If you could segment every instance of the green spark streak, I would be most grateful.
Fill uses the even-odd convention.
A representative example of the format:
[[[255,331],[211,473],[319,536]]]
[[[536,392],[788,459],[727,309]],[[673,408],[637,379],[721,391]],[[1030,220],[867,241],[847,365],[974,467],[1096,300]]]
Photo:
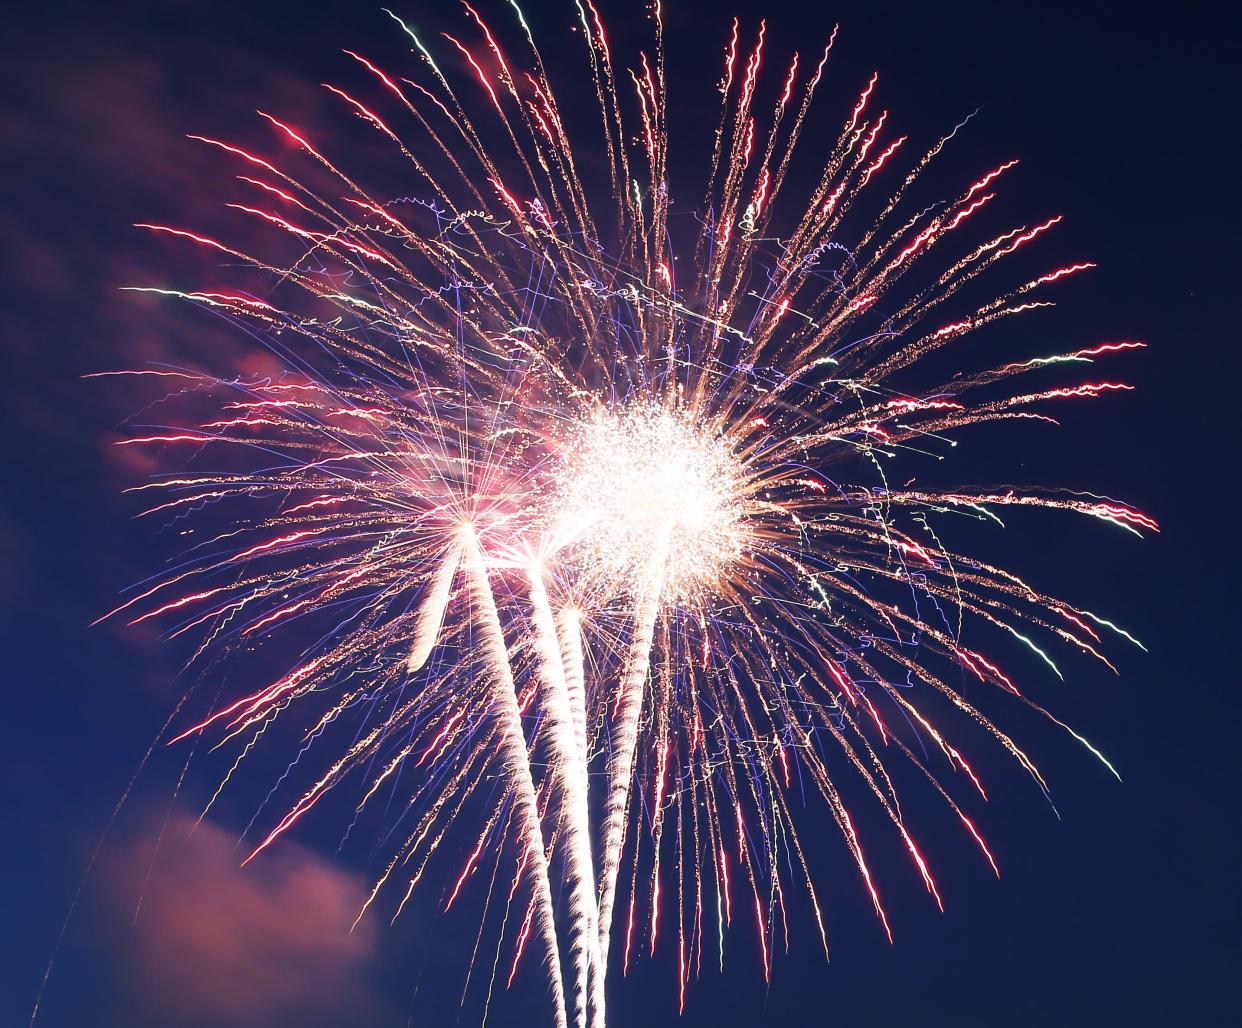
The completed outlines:
[[[1112,763],[1091,742],[1062,722],[1058,722],[1077,740],[1081,743],[1098,759],[1102,762],[1117,779],[1120,783],[1122,779],[1119,773]]]
[[[527,37],[533,45],[533,38],[529,27],[521,9],[514,0],[509,0],[510,6],[514,9],[517,14],[519,22]]]
[[[1089,617],[1098,624],[1105,626],[1122,636],[1132,643],[1144,652],[1148,652],[1147,648],[1142,642],[1125,630],[1113,623],[1087,610],[1083,609],[1079,612]]]
[[[384,8],[384,12],[394,19],[410,37],[424,56],[443,85],[451,94],[451,90],[447,81],[428,51],[410,27],[400,18],[390,10]]]
[[[1003,521],[992,511],[983,505],[972,503],[965,503],[966,506],[993,520],[1004,529],[1006,527]]]
[[[120,287],[121,291],[129,291],[143,293],[148,293],[177,298],[208,304],[212,306],[223,307],[234,306],[196,293],[190,293],[175,289],[152,287]]]
[[[1058,355],[1054,356],[1041,358],[1035,358],[1022,363],[1019,367],[1027,368],[1065,362],[1071,362],[1094,363],[1090,358],[1071,355]]]
[[[1029,638],[1019,632],[1010,625],[1004,626],[1017,638],[1023,642],[1034,652],[1043,659],[1059,678],[1064,682],[1064,676],[1052,659]]]

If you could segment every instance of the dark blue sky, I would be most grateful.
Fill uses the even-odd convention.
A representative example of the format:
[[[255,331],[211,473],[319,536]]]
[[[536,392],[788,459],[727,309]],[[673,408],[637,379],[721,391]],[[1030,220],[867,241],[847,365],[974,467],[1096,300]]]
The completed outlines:
[[[1146,540],[1053,517],[1019,519],[991,553],[1051,592],[1113,617],[1149,644],[1150,655],[1117,650],[1120,679],[1082,663],[1043,699],[1111,756],[1125,779],[1120,785],[1063,738],[1029,723],[1062,820],[1014,773],[998,771],[986,829],[1004,871],[997,882],[956,839],[933,837],[947,909],[942,916],[914,888],[890,887],[896,944],[887,944],[844,861],[819,874],[835,951],[826,966],[804,922],[765,993],[747,931],[735,928],[725,975],[709,972],[691,986],[687,1015],[677,1020],[672,954],[658,954],[612,988],[612,1023],[620,1025],[1033,1026],[1227,1025],[1238,1019],[1239,903],[1235,748],[1239,719],[1236,576],[1238,328],[1237,79],[1229,34],[1204,5],[1119,15],[1119,5],[868,4],[801,13],[751,1],[669,3],[670,67],[688,140],[699,115],[711,119],[720,42],[730,16],[769,17],[772,53],[809,48],[841,22],[829,85],[843,104],[877,67],[893,119],[924,140],[979,106],[983,111],[951,162],[963,177],[1015,154],[1024,162],[1004,200],[1015,221],[1064,212],[1068,225],[1042,252],[1049,262],[1095,259],[1101,267],[1064,294],[1047,333],[1080,344],[1137,337],[1151,348],[1109,367],[1139,391],[1074,409],[1058,433],[974,438],[961,466],[967,481],[1064,484],[1124,498],[1161,520],[1164,532]],[[86,627],[168,550],[119,492],[150,469],[120,463],[106,441],[130,397],[81,374],[162,354],[231,356],[242,344],[226,325],[129,298],[116,287],[160,276],[162,253],[128,226],[151,217],[206,224],[220,183],[201,174],[186,131],[237,133],[253,106],[303,111],[344,45],[400,54],[394,24],[368,4],[68,4],[10,11],[0,125],[4,257],[0,381],[5,467],[0,497],[0,627],[3,633],[3,843],[0,847],[0,1024],[23,1024],[85,865],[122,791],[185,683],[174,680],[185,650],[140,632]],[[233,839],[262,795],[258,791],[182,840],[212,781],[200,779],[171,799],[181,764],[161,752],[114,823],[58,953],[40,1025],[453,1024],[474,933],[469,908],[441,917],[429,901],[407,921],[344,938],[339,918],[368,880],[360,860],[332,863],[336,834],[308,829],[270,869],[237,873]],[[542,1005],[533,971],[494,1009],[494,1024],[521,1024]],[[995,336],[1016,355],[1056,351],[1036,329]],[[572,18],[569,1],[526,7],[535,28]],[[164,823],[169,841],[144,893],[150,842]],[[876,859],[892,879],[909,879],[894,855]],[[472,998],[460,1023],[478,1021]]]

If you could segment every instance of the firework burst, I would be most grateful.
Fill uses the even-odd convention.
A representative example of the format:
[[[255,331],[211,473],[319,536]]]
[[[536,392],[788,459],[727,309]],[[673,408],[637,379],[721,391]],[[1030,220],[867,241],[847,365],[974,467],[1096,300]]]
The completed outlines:
[[[594,6],[587,0],[578,25],[598,106],[599,181],[584,174],[537,44],[516,4],[502,31],[465,3],[467,32],[424,40],[404,25],[418,60],[397,70],[346,50],[351,85],[325,88],[408,168],[410,196],[377,197],[319,141],[275,115],[259,112],[285,153],[193,136],[237,163],[239,184],[227,206],[271,233],[255,253],[196,229],[143,225],[226,263],[233,287],[150,289],[203,306],[248,327],[280,361],[280,374],[230,377],[170,367],[114,372],[174,384],[172,424],[137,425],[118,445],[157,448],[179,467],[134,491],[158,497],[143,514],[213,526],[171,571],[108,614],[200,637],[198,653],[243,654],[281,633],[302,651],[282,675],[240,696],[232,685],[170,740],[205,737],[235,753],[226,784],[279,722],[301,725],[297,769],[315,767],[303,794],[257,836],[252,860],[349,782],[361,814],[381,796],[398,796],[389,852],[360,918],[386,902],[395,917],[439,853],[446,910],[471,888],[505,910],[488,982],[512,981],[528,948],[541,949],[557,1025],[604,1025],[606,972],[672,935],[680,997],[736,917],[753,921],[765,973],[788,938],[786,899],[800,893],[827,951],[824,918],[793,810],[794,796],[818,791],[887,933],[890,923],[840,778],[862,782],[936,904],[940,891],[903,813],[890,764],[906,761],[924,775],[990,867],[997,866],[966,805],[987,793],[957,741],[969,728],[1046,786],[1033,760],[984,711],[990,690],[1016,697],[1093,747],[1025,696],[985,647],[993,629],[1014,636],[1055,669],[1057,645],[1106,662],[1099,635],[1115,626],[941,543],[932,518],[987,521],[1012,504],[1083,513],[1137,533],[1157,526],[1125,503],[1068,493],[895,486],[898,463],[944,454],[956,430],[990,421],[1051,418],[1051,404],[1130,388],[1107,380],[1031,389],[1009,384],[1052,363],[1075,368],[1142,343],[1104,343],[914,384],[932,356],[996,321],[1050,305],[1048,289],[1092,265],[1069,264],[970,302],[970,285],[1058,223],[1056,217],[981,238],[972,227],[1015,162],[1003,162],[946,200],[916,204],[910,196],[949,137],[906,159],[915,144],[888,131],[872,77],[818,155],[820,174],[808,193],[789,201],[788,173],[833,47],[796,55],[769,81],[763,24],[746,41],[736,20],[722,42],[721,110],[705,193],[692,220],[672,221],[662,10],[652,7],[653,45],[622,71]]]

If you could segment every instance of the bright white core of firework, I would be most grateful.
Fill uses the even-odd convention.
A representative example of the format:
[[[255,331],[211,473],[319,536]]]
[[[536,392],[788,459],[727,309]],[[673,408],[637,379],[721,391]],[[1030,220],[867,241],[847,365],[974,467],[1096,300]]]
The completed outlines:
[[[742,520],[743,473],[739,460],[723,438],[685,413],[654,404],[639,403],[602,411],[571,433],[558,474],[556,503],[564,530],[593,570],[629,587],[654,575],[662,592],[671,597],[708,586],[740,555],[745,536]]]

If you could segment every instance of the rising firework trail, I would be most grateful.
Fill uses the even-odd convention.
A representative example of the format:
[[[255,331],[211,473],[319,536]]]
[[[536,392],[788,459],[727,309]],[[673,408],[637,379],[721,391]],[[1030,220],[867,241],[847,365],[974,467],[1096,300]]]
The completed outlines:
[[[907,763],[992,868],[998,867],[976,822],[987,791],[962,737],[1005,752],[1047,792],[1036,762],[988,711],[1015,703],[1038,713],[1113,769],[1091,743],[1028,696],[997,651],[1016,641],[1060,677],[1061,649],[1109,664],[1101,636],[1125,631],[947,543],[1019,506],[1086,515],[1138,535],[1158,526],[1128,504],[1080,492],[928,485],[965,428],[1003,420],[1053,425],[1056,406],[1130,389],[1096,377],[1025,386],[1051,370],[1081,369],[1144,344],[1085,340],[1071,350],[973,368],[963,341],[1052,305],[1053,290],[1095,266],[1081,261],[1023,277],[1008,258],[1055,230],[1059,216],[982,231],[1015,160],[998,162],[946,196],[928,199],[929,172],[962,126],[922,146],[890,130],[875,75],[839,106],[821,96],[836,33],[820,49],[785,55],[772,75],[766,26],[733,24],[721,36],[720,118],[705,154],[706,192],[673,211],[663,11],[650,7],[651,45],[623,63],[592,0],[573,8],[597,113],[572,130],[523,11],[512,3],[488,18],[464,3],[461,29],[426,38],[392,14],[413,58],[394,68],[347,49],[324,101],[359,123],[335,140],[261,110],[251,142],[193,136],[236,174],[216,226],[141,225],[173,246],[197,247],[214,266],[206,286],[170,282],[136,288],[207,308],[263,342],[269,370],[237,375],[167,366],[108,372],[167,390],[116,443],[157,453],[171,470],[132,490],[151,499],[142,515],[194,526],[191,548],[107,615],[198,638],[195,662],[225,655],[238,672],[171,733],[170,744],[201,736],[234,755],[220,789],[240,781],[254,753],[291,731],[300,739],[283,781],[305,784],[250,845],[249,862],[290,832],[330,794],[357,797],[355,821],[388,804],[387,852],[360,916],[398,916],[434,860],[448,911],[469,891],[484,906],[471,974],[487,978],[487,1000],[538,950],[556,1024],[605,1025],[605,981],[642,951],[675,950],[680,1003],[706,959],[723,967],[729,924],[740,919],[756,932],[765,980],[787,936],[795,896],[828,952],[825,918],[794,810],[817,792],[889,938],[892,924],[863,840],[889,835],[937,906],[942,896],[890,769]],[[234,685],[250,652],[281,652],[299,655],[257,688]],[[816,161],[812,186],[791,197],[795,151]],[[366,183],[397,175],[398,194]]]

